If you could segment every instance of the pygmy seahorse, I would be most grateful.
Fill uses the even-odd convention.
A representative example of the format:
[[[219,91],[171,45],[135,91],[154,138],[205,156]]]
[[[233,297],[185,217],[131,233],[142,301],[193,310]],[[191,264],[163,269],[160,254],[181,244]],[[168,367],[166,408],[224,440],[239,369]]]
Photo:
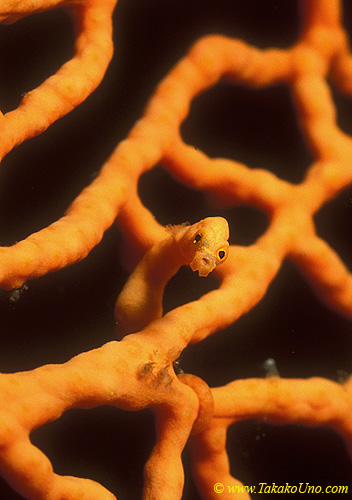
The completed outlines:
[[[141,330],[153,320],[162,317],[162,301],[164,289],[167,282],[178,270],[183,265],[189,265],[193,271],[198,271],[199,276],[207,276],[217,266],[226,260],[229,248],[229,229],[227,221],[221,217],[210,217],[191,225],[184,224],[166,227],[167,237],[152,247],[143,257],[130,276],[116,301],[115,310],[115,318],[119,337],[123,335]]]

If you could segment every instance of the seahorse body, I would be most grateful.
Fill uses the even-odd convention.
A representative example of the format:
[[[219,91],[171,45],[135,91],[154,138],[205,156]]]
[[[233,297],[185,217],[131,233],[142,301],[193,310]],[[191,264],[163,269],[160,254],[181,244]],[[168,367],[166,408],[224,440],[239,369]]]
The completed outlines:
[[[182,224],[165,228],[169,236],[151,248],[144,256],[131,274],[117,300],[115,307],[115,318],[119,336],[139,331],[153,320],[162,316],[162,299],[165,286],[169,279],[177,272],[181,265],[189,265],[193,271],[198,271],[200,276],[207,276],[218,265],[226,260],[229,247],[229,229],[227,221],[221,217],[210,217],[192,225]]]

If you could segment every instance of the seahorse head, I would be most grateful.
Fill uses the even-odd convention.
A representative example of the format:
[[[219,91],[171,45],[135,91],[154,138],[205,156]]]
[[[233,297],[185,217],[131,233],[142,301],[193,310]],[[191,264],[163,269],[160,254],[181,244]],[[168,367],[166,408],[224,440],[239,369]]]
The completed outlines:
[[[229,246],[228,240],[229,236],[229,228],[226,219],[219,217],[210,217],[204,219],[197,223],[191,226],[183,226],[182,235],[179,240],[179,245],[181,252],[187,260],[190,266],[193,271],[198,271],[199,276],[207,276],[217,266],[226,260],[228,254]]]

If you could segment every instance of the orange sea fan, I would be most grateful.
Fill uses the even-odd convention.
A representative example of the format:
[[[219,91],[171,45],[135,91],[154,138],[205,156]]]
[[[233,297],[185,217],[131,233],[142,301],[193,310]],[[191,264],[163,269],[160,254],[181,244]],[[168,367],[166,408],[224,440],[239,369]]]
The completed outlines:
[[[351,126],[348,115],[352,76],[347,39],[340,27],[340,6],[347,32],[351,34],[349,2],[313,0],[302,3],[259,0],[207,2],[119,1],[114,14],[114,57],[99,88],[77,107],[100,82],[111,55],[109,16],[116,2],[85,2],[35,3],[38,14],[1,27],[0,36],[9,50],[2,63],[5,76],[22,63],[21,54],[31,57],[27,72],[36,71],[36,86],[50,76],[44,68],[50,64],[54,72],[71,57],[75,35],[65,9],[45,11],[48,7],[68,6],[83,34],[82,15],[97,25],[96,37],[84,36],[75,49],[94,61],[91,78],[74,70],[81,87],[72,86],[72,105],[59,93],[50,113],[44,106],[29,119],[2,101],[17,102],[30,88],[5,83],[0,102],[9,113],[3,122],[3,153],[50,126],[46,132],[16,148],[2,161],[0,278],[4,292],[1,305],[3,342],[1,372],[32,372],[3,376],[1,426],[2,472],[24,498],[49,498],[55,487],[47,461],[41,474],[48,473],[47,497],[40,497],[25,461],[16,463],[22,449],[43,458],[26,440],[10,441],[26,429],[34,429],[30,440],[49,457],[57,474],[92,478],[121,499],[142,496],[142,470],[154,445],[153,419],[145,407],[151,407],[157,423],[157,444],[145,470],[145,498],[178,498],[182,485],[180,453],[192,429],[200,397],[201,413],[210,425],[203,433],[190,437],[190,457],[184,455],[187,476],[183,498],[227,498],[213,490],[216,482],[225,486],[271,484],[351,485],[351,468],[343,441],[328,426],[349,438],[351,323],[350,233],[351,197]],[[199,278],[183,267],[167,285],[163,301],[164,315],[134,337],[115,343],[114,303],[127,278],[127,273],[148,249],[164,237],[166,224],[192,223],[216,214],[230,221],[230,258],[216,270],[216,277]],[[176,379],[172,363],[189,343],[175,366],[202,378],[213,390],[215,418],[210,422],[212,407],[207,386],[191,378]],[[67,477],[59,490],[69,498],[84,498],[79,481]],[[267,358],[274,358],[280,377],[262,378]],[[113,498],[112,494],[91,483],[85,483],[93,498]],[[9,500],[21,498],[4,483],[1,495]],[[166,76],[148,103],[143,118],[133,125],[160,79]],[[4,4],[3,20],[15,21],[9,1]],[[59,50],[65,36],[73,41],[64,54]],[[225,443],[229,455],[232,478],[228,475]],[[75,407],[54,422],[35,428]],[[31,94],[22,101],[31,106]],[[72,113],[51,124],[73,108]],[[110,157],[117,140],[122,141]],[[110,227],[117,215],[117,228]],[[11,42],[17,55],[13,61]],[[59,219],[74,199],[64,218]]]

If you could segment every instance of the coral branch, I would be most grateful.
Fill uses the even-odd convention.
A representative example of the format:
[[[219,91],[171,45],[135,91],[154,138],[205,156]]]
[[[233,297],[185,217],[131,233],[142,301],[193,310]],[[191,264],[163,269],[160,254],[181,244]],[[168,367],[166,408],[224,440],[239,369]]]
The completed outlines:
[[[73,1],[60,2],[61,6],[73,4],[71,10],[77,29],[77,34],[74,57],[62,66],[55,75],[50,77],[36,89],[27,93],[17,109],[4,115],[0,124],[2,141],[0,153],[1,159],[15,146],[30,138],[43,132],[55,121],[66,114],[80,104],[101,82],[113,52],[111,15],[117,0],[97,1],[90,1],[85,4],[77,4]],[[11,21],[29,13],[44,10],[49,6],[38,5],[33,8],[32,1],[28,7],[25,2],[21,2],[20,11],[16,13],[14,18],[10,16]],[[5,6],[1,6],[0,18],[7,19],[6,15],[13,6],[17,10],[19,6],[17,1],[8,6],[5,1]],[[53,2],[49,7],[52,8],[57,2]]]

